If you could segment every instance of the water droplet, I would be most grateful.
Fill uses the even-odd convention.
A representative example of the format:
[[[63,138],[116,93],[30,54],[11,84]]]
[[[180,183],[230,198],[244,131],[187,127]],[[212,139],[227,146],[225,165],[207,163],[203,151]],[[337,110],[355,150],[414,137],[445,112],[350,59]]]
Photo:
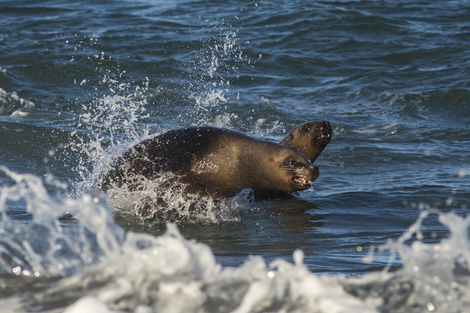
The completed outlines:
[[[12,271],[15,275],[19,275],[21,272],[21,268],[22,267],[18,266],[14,268],[13,267]]]
[[[295,265],[302,265],[303,263],[304,258],[304,254],[302,250],[298,249],[296,249],[293,254],[293,257]]]

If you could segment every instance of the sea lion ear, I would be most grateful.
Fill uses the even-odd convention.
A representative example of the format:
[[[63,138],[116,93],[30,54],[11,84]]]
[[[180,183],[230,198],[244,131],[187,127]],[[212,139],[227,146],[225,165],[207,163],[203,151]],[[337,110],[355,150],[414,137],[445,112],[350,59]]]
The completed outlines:
[[[275,160],[272,156],[269,160],[269,161],[274,162]]]

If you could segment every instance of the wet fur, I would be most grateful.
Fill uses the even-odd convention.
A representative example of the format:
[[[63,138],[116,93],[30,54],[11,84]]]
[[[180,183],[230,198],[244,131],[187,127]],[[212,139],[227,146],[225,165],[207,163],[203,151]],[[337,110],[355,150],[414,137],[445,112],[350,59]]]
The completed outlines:
[[[318,168],[312,166],[302,153],[291,147],[252,138],[243,134],[229,130],[211,127],[191,127],[169,131],[138,144],[112,163],[111,167],[100,185],[105,191],[114,185],[119,186],[126,184],[131,188],[139,189],[139,178],[156,179],[166,172],[170,172],[176,176],[175,180],[187,186],[187,191],[191,193],[207,194],[221,197],[230,196],[245,188],[291,192],[307,189],[309,184],[300,186],[292,183],[293,177],[301,177],[300,181],[306,180],[313,181],[318,177]]]

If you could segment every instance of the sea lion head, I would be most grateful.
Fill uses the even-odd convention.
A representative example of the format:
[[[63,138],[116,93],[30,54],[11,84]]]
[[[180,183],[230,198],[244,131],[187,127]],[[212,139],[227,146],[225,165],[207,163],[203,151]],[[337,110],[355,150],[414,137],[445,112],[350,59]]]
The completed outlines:
[[[278,189],[285,192],[290,192],[301,191],[309,188],[311,183],[319,177],[319,171],[318,167],[312,165],[304,155],[293,149],[288,148],[287,151],[277,158],[271,158],[271,161],[276,163],[279,168],[280,175],[280,179],[278,182]]]
[[[302,124],[293,129],[288,136],[281,141],[281,144],[290,146],[301,152],[313,163],[316,159],[319,156],[331,139],[332,133],[332,129],[331,124],[327,121],[322,121],[320,122],[310,122]]]

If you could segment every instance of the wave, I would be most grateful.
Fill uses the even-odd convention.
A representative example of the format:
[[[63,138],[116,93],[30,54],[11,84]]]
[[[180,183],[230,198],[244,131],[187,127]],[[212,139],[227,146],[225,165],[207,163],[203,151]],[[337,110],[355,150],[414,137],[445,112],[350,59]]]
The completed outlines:
[[[35,106],[34,102],[30,101],[20,98],[16,92],[8,93],[4,90],[0,88],[0,115],[7,115],[14,116],[23,117],[28,115],[27,109],[34,108]]]
[[[372,272],[359,278],[349,278],[342,275],[320,275],[312,273],[303,263],[304,253],[298,249],[293,253],[294,264],[278,259],[268,263],[260,257],[252,257],[239,267],[223,267],[217,263],[211,249],[206,245],[183,238],[174,224],[168,224],[165,234],[156,237],[141,233],[125,232],[115,223],[108,202],[98,193],[85,195],[74,200],[61,193],[49,194],[40,178],[31,175],[17,174],[2,167],[2,186],[0,190],[0,227],[2,234],[0,238],[0,283],[12,275],[25,278],[12,285],[0,284],[2,294],[15,296],[0,299],[0,304],[15,308],[20,312],[39,307],[41,311],[64,309],[69,312],[81,311],[95,303],[105,312],[114,308],[127,311],[144,310],[151,312],[223,311],[240,312],[266,311],[277,312],[360,312],[395,311],[420,312],[426,309],[437,312],[457,311],[465,306],[469,295],[466,287],[470,280],[470,217],[463,217],[453,213],[442,213],[431,208],[423,209],[415,223],[399,237],[370,251],[364,262],[373,262],[375,257],[381,259],[381,251],[388,251],[392,257],[388,260],[389,264],[398,256],[404,265],[395,271]],[[436,215],[440,223],[449,229],[449,236],[429,243],[423,233],[427,219]],[[49,276],[49,282],[42,280],[42,288],[23,286]],[[19,210],[29,213],[19,218],[13,213]],[[61,184],[50,180],[59,190]],[[15,294],[16,287],[23,291]]]

